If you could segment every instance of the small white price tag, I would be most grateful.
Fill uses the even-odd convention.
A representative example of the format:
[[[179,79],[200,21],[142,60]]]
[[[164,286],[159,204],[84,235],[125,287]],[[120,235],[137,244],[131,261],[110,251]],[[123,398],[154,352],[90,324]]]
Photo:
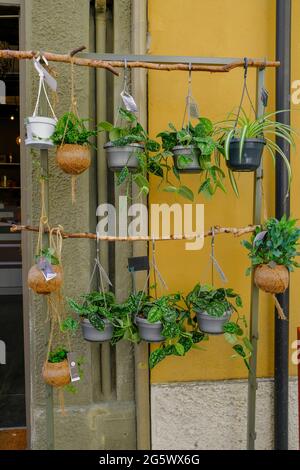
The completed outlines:
[[[128,111],[133,112],[137,112],[138,110],[137,106],[134,99],[131,94],[130,95],[127,91],[123,90],[120,94],[121,97],[125,107]]]
[[[56,92],[57,88],[57,82],[54,77],[50,75],[48,71],[43,67],[37,59],[33,59],[35,68],[39,74],[39,75],[43,77],[45,81],[52,90]]]
[[[198,105],[194,98],[191,96],[189,101],[190,111],[190,117],[198,119],[200,116]]]
[[[71,382],[75,382],[80,380],[80,379],[77,362],[76,359],[76,354],[72,352],[69,352],[67,355],[68,362],[70,371],[71,381]]]
[[[263,240],[268,232],[266,231],[262,231],[258,233],[255,237],[253,241],[253,245],[255,245],[258,241]]]
[[[47,282],[53,279],[57,276],[57,273],[54,272],[51,265],[47,260],[47,259],[43,257],[39,259],[38,264],[37,266],[44,276]]]

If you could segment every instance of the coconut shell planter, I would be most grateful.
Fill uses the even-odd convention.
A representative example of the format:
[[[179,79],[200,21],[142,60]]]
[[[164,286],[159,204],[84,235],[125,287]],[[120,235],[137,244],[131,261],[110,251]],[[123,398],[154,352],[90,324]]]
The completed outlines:
[[[67,359],[59,362],[53,363],[45,360],[42,371],[42,376],[45,383],[51,386],[56,387],[63,387],[67,385],[71,382],[71,379],[69,365]]]
[[[275,294],[283,293],[288,288],[289,282],[289,271],[285,266],[281,265],[277,265],[271,266],[268,264],[262,264],[255,267],[254,274],[254,281],[256,286],[262,290],[268,293]]]
[[[249,172],[254,171],[259,168],[261,161],[263,151],[266,143],[264,139],[259,139],[255,138],[251,139],[245,139],[242,149],[242,152],[240,156],[240,148],[241,140],[233,138],[230,142],[229,149],[229,159],[225,161],[227,165],[232,171],[245,172]]]
[[[162,322],[159,321],[154,323],[151,323],[146,319],[142,317],[137,315],[135,319],[135,322],[137,326],[140,338],[145,341],[148,342],[152,343],[161,342],[165,340],[165,338],[162,334],[163,326]]]
[[[63,144],[58,147],[56,155],[56,161],[58,165],[65,173],[73,175],[78,175],[82,173],[90,167],[91,161],[91,154],[90,149],[87,145],[69,144]]]
[[[116,146],[111,142],[109,142],[103,146],[106,151],[107,161],[107,165],[110,170],[115,171],[121,171],[125,167],[132,171],[138,170],[139,165],[139,161],[137,155],[145,150],[144,146],[137,143],[134,143],[123,146]]]
[[[178,145],[180,146],[175,146],[172,150],[174,160],[174,164],[178,171],[182,173],[197,173],[201,172],[201,168],[199,163],[199,159],[201,155],[201,151],[197,147],[191,146],[182,146]],[[186,159],[190,159],[187,163]]]
[[[47,295],[60,289],[63,281],[63,276],[62,269],[60,265],[51,265],[52,270],[56,275],[55,277],[47,281],[41,269],[39,269],[38,265],[33,265],[30,269],[28,273],[28,287],[38,294]]]

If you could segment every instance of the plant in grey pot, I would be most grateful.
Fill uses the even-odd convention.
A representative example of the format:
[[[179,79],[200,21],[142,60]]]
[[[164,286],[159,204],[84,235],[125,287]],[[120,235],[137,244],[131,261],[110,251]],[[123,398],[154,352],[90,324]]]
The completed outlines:
[[[249,118],[242,108],[240,114],[230,113],[229,119],[219,123],[219,128],[216,127],[216,133],[220,135],[219,140],[220,147],[219,149],[226,159],[226,164],[232,171],[247,172],[256,170],[260,165],[264,148],[267,149],[275,162],[277,157],[281,157],[285,163],[290,181],[291,177],[291,170],[289,162],[285,154],[275,141],[275,136],[282,139],[294,148],[295,146],[294,137],[295,131],[288,125],[282,123],[275,120],[276,115],[285,111],[279,111],[270,113],[266,113],[259,117],[254,119]]]
[[[195,320],[193,319],[192,312],[196,312],[196,316],[199,328],[203,333],[214,335],[224,334],[224,338],[232,347],[234,351],[234,356],[239,355],[242,359],[249,370],[249,357],[251,356],[252,348],[251,342],[245,333],[241,325],[242,324],[247,328],[246,318],[238,313],[237,307],[242,307],[242,302],[241,297],[230,288],[219,288],[215,289],[213,286],[196,284],[192,291],[187,296],[185,300],[190,313],[191,321]],[[232,314],[238,315],[236,321],[230,321]]]
[[[113,307],[115,304],[115,298],[113,293],[109,292],[101,292],[95,291],[81,296],[82,301],[78,302],[71,298],[67,299],[71,309],[81,317],[81,326],[84,339],[93,342],[101,342],[110,341],[113,336]]]
[[[150,139],[146,131],[138,121],[135,114],[125,109],[119,108],[119,115],[122,125],[118,126],[105,121],[99,123],[98,129],[102,131],[108,132],[109,140],[104,146],[107,156],[107,164],[109,169],[118,173],[117,184],[119,185],[125,182],[129,184],[132,180],[140,189],[146,195],[149,191],[149,184],[147,179],[148,173],[153,173],[162,176],[163,172],[155,157],[150,154],[159,150],[160,146],[156,141]]]
[[[175,176],[180,183],[181,180],[181,173],[200,173],[200,185],[198,189],[198,193],[202,193],[207,197],[213,196],[218,188],[226,192],[224,184],[225,175],[221,167],[221,159],[220,154],[222,147],[214,136],[214,124],[208,119],[202,116],[194,127],[190,122],[185,128],[178,131],[172,123],[169,123],[170,130],[162,132],[158,134],[162,141],[162,151],[160,155],[166,166],[168,157],[173,157],[174,163],[172,169]],[[189,198],[181,185],[179,187],[173,186],[167,186],[164,190],[169,192],[173,191],[185,197]],[[237,194],[237,186],[233,184],[233,188]]]
[[[239,295],[235,293],[232,289],[218,288],[216,289],[209,285],[203,285],[197,284],[192,291],[188,294],[186,299],[187,305],[193,309],[196,312],[199,328],[203,332],[211,334],[224,334],[224,324],[229,321],[232,314],[236,309],[236,307],[242,307],[242,301]],[[228,299],[235,299],[235,305]]]

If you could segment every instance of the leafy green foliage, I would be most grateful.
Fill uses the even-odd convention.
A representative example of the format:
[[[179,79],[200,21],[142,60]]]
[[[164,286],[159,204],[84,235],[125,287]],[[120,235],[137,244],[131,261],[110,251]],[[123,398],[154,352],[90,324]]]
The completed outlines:
[[[66,359],[67,359],[68,350],[63,347],[59,347],[49,353],[49,355],[48,362],[53,363],[58,363],[63,361]]]
[[[262,226],[257,227],[252,237],[251,243],[245,240],[242,243],[245,248],[249,250],[249,254],[248,255],[251,261],[251,265],[254,267],[260,264],[266,264],[273,262],[279,265],[284,265],[291,271],[293,271],[295,267],[300,267],[299,263],[295,261],[295,257],[300,254],[297,250],[298,242],[300,235],[300,230],[296,225],[297,221],[294,219],[287,219],[285,215],[279,220],[272,218],[268,219]],[[247,273],[249,273],[251,269],[247,269]]]
[[[250,368],[249,363],[249,359],[253,350],[252,345],[248,337],[244,333],[243,329],[240,325],[240,320],[242,320],[247,327],[246,322],[244,317],[238,317],[237,322],[227,322],[224,326],[224,337],[227,342],[231,345],[235,353],[242,358],[249,371]]]
[[[276,156],[280,156],[285,163],[290,181],[292,176],[290,164],[285,154],[279,145],[276,143],[275,138],[281,138],[295,149],[294,135],[297,133],[288,125],[275,120],[277,114],[285,112],[284,110],[268,113],[266,113],[258,118],[252,120],[247,116],[246,112],[242,109],[236,126],[235,124],[237,117],[236,113],[231,113],[228,120],[220,122],[218,127],[216,129],[216,134],[219,134],[219,138],[220,152],[224,155],[227,160],[229,159],[230,145],[231,138],[236,138],[240,139],[240,158],[241,160],[245,139],[256,138],[262,138],[265,140],[266,146],[275,164]]]
[[[55,265],[59,265],[59,260],[57,257],[53,248],[45,248],[41,250],[40,251],[36,256],[35,254],[35,262],[37,263],[42,257],[46,259],[50,264]]]
[[[60,328],[63,333],[68,332],[75,333],[77,330],[79,325],[77,320],[76,320],[70,316],[69,316],[63,320],[60,324]]]
[[[135,151],[135,155],[139,162],[139,166],[133,175],[132,175],[127,166],[124,166],[118,176],[117,183],[119,185],[126,183],[128,188],[132,180],[138,187],[141,193],[147,195],[149,191],[148,174],[152,173],[161,176],[163,171],[155,156],[151,155],[151,152],[156,152],[161,148],[157,141],[150,139],[146,131],[138,121],[135,114],[125,109],[121,108],[119,110],[119,116],[122,126],[116,126],[106,121],[100,123],[98,127],[101,131],[108,132],[110,142],[115,146],[123,147],[132,144],[139,144],[143,146],[143,150],[139,149]]]
[[[186,296],[186,302],[189,308],[196,310],[205,312],[209,315],[215,317],[222,317],[226,312],[237,310],[237,307],[242,307],[242,302],[241,297],[230,288],[220,288],[216,289],[209,285],[203,285],[197,284],[191,292]],[[232,302],[231,299],[235,299],[235,306]]]
[[[105,318],[112,321],[113,315],[112,311],[115,304],[115,298],[113,292],[101,292],[95,291],[81,296],[81,300],[82,301],[78,302],[73,299],[67,299],[69,305],[71,309],[81,317],[88,319],[93,326],[99,331],[103,331],[105,327],[105,324],[103,320]]]
[[[70,112],[71,113],[65,113],[58,121],[56,125],[55,130],[51,138],[55,145],[70,144],[76,144],[80,145],[89,144],[89,139],[97,135],[99,129],[93,130],[88,130],[84,123],[88,120],[78,118],[75,114]]]
[[[222,154],[223,148],[214,137],[214,124],[208,119],[202,116],[194,127],[190,122],[185,128],[178,131],[172,123],[169,123],[170,130],[162,132],[158,134],[162,141],[162,147],[163,151],[159,154],[163,164],[167,171],[166,179],[168,182],[168,173],[171,167],[168,166],[167,160],[169,156],[173,156],[173,147],[180,146],[189,147],[191,152],[190,155],[178,155],[178,165],[183,169],[193,160],[193,156],[197,157],[199,162],[201,183],[199,187],[198,192],[209,198],[214,195],[218,188],[226,192],[224,184],[225,175],[220,166],[220,160],[218,152]],[[174,192],[192,201],[194,197],[190,195],[191,191],[187,192],[184,186],[176,187],[172,185],[164,188],[165,191]],[[180,183],[180,174],[176,168],[174,173]]]

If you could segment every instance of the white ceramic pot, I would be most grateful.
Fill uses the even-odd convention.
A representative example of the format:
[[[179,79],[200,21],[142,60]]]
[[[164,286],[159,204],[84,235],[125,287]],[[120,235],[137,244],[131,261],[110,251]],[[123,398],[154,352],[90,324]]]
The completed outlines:
[[[27,136],[25,141],[25,145],[35,148],[42,149],[49,149],[55,147],[50,137],[53,135],[57,121],[53,118],[38,116],[32,116],[25,119],[26,132]]]

